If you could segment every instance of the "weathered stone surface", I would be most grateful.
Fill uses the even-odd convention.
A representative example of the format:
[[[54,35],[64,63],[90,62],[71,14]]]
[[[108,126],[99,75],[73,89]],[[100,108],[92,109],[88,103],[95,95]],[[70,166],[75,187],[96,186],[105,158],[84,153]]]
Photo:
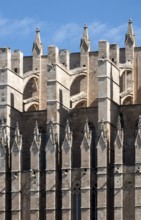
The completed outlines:
[[[115,44],[110,44],[105,40],[100,40],[98,51],[91,51],[87,25],[85,25],[80,44],[80,53],[71,53],[66,50],[60,50],[55,45],[48,46],[48,55],[44,54],[39,28],[36,29],[36,35],[32,50],[32,56],[26,57],[18,50],[13,52],[8,48],[0,48],[0,219],[25,220],[33,219],[52,220],[84,220],[88,219],[103,220],[139,220],[141,213],[141,183],[140,179],[141,167],[141,76],[141,47],[135,47],[135,36],[133,30],[132,20],[130,18],[125,39],[125,48],[120,48]]]

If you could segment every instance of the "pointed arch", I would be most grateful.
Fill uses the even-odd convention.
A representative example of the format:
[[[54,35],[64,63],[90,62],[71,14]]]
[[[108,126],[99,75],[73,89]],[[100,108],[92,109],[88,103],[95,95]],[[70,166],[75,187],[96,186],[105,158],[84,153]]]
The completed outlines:
[[[76,94],[80,92],[81,91],[82,91],[81,87],[83,86],[81,85],[84,80],[86,81],[87,80],[87,76],[86,72],[82,72],[81,74],[80,72],[78,76],[78,74],[73,77],[71,82],[70,89],[70,94],[71,96]],[[84,84],[87,85],[87,84],[88,83]],[[76,84],[76,89],[75,87]]]
[[[87,105],[87,77],[85,73],[82,73],[76,76],[75,77],[72,82],[70,88],[71,103],[71,107],[73,108],[76,107],[74,108],[78,107],[76,108],[82,107],[86,107]]]
[[[74,103],[75,104],[71,107],[76,108],[80,108],[87,107],[87,99],[84,99],[80,100],[78,102]]]
[[[25,85],[23,94],[23,98],[24,100],[30,98],[34,96],[38,96],[38,86],[39,82],[38,84],[39,78],[39,77],[34,76],[30,76],[28,79],[28,80]]]
[[[127,89],[131,89],[132,91],[133,85],[132,75],[132,71],[133,70],[130,69],[122,71],[122,73],[120,77],[120,92],[123,92],[129,90]]]
[[[123,99],[121,104],[124,105],[128,105],[133,104],[133,96],[131,95],[129,95],[124,98]]]
[[[25,106],[25,111],[31,112],[29,111],[35,111],[39,110],[39,103],[37,102],[31,102],[33,103],[29,103],[29,104]]]

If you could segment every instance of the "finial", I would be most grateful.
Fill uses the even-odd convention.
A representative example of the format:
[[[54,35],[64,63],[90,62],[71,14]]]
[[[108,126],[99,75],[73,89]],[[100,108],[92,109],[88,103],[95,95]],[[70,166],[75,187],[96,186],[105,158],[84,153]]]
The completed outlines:
[[[90,42],[88,32],[88,28],[87,24],[84,24],[83,33],[80,43],[80,47],[81,51],[86,51],[84,52],[89,51],[90,51]]]
[[[87,24],[85,22],[84,27],[84,29],[88,28]]]
[[[88,29],[87,24],[84,24],[83,38],[84,39],[87,41],[89,40],[88,33]]]
[[[43,54],[42,42],[41,41],[40,30],[37,26],[36,29],[36,33],[35,42],[34,40],[32,51],[36,51],[36,53],[37,53]]]
[[[128,30],[125,36],[125,44],[127,45],[133,43],[131,44],[135,45],[135,36],[133,31],[133,27],[132,20],[131,17],[128,22]]]
[[[40,31],[39,27],[36,27],[36,32],[40,32]]]

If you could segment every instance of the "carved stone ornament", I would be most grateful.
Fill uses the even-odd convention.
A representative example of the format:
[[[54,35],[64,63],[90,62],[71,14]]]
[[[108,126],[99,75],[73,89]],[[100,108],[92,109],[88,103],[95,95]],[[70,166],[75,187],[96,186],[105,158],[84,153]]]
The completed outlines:
[[[38,125],[37,121],[36,121],[33,134],[33,141],[31,147],[31,151],[35,154],[37,154],[39,150],[41,143],[41,133],[40,135]]]
[[[123,146],[123,131],[121,127],[121,123],[120,116],[118,116],[117,128],[117,132],[114,144],[115,147],[122,148]]]
[[[91,140],[92,132],[90,130],[88,123],[88,119],[86,118],[84,129],[84,136],[89,140]]]
[[[56,136],[54,134],[53,127],[53,123],[51,120],[50,125],[49,132],[49,136],[46,147],[46,151],[50,151],[50,153],[53,153],[56,149]]]
[[[71,148],[72,144],[72,132],[71,132],[68,120],[67,119],[65,131],[65,136],[62,146],[62,150],[66,151],[64,152],[67,153],[68,153]]]
[[[135,34],[133,32],[132,19],[129,19],[128,26],[128,32],[125,36],[125,42],[126,46],[128,43],[131,47],[134,43],[135,41]]]
[[[104,120],[101,121],[100,135],[97,146],[98,149],[100,147],[103,151],[106,147],[107,149],[108,143],[108,141],[107,132],[105,132],[104,127]]]
[[[92,132],[90,131],[88,123],[88,119],[87,118],[85,123],[84,130],[84,134],[81,146],[81,148],[83,148],[87,151],[91,146]]]
[[[135,141],[135,147],[137,148],[141,148],[141,114],[139,117],[138,126],[137,135]]]
[[[11,150],[14,154],[18,154],[21,149],[22,145],[22,135],[20,134],[18,122],[16,125],[15,131],[14,140]]]
[[[32,47],[33,54],[35,52],[38,56],[41,52],[42,54],[42,44],[40,35],[40,31],[39,28],[36,28],[36,35],[35,42],[33,44],[33,49]]]
[[[72,133],[70,129],[69,122],[67,119],[65,131],[65,137],[69,140],[67,141],[72,141]]]
[[[2,120],[0,128],[0,143],[4,146],[6,146],[8,143],[8,138],[6,133],[6,129],[4,123],[4,121]]]

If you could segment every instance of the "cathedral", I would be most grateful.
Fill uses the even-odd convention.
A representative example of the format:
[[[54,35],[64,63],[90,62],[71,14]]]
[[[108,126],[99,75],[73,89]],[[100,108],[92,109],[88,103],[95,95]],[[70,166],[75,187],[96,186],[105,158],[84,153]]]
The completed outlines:
[[[116,44],[111,44],[105,40],[100,40],[98,44],[98,51],[92,51],[87,26],[85,24],[80,42],[80,52],[72,53],[67,50],[60,50],[54,45],[48,46],[48,53],[44,54],[39,28],[37,28],[31,56],[24,56],[20,50],[11,51],[10,48],[0,48],[0,220],[140,220],[141,216],[141,47],[136,46],[136,41],[131,18],[127,26],[127,33],[125,33],[125,48],[121,48]]]

